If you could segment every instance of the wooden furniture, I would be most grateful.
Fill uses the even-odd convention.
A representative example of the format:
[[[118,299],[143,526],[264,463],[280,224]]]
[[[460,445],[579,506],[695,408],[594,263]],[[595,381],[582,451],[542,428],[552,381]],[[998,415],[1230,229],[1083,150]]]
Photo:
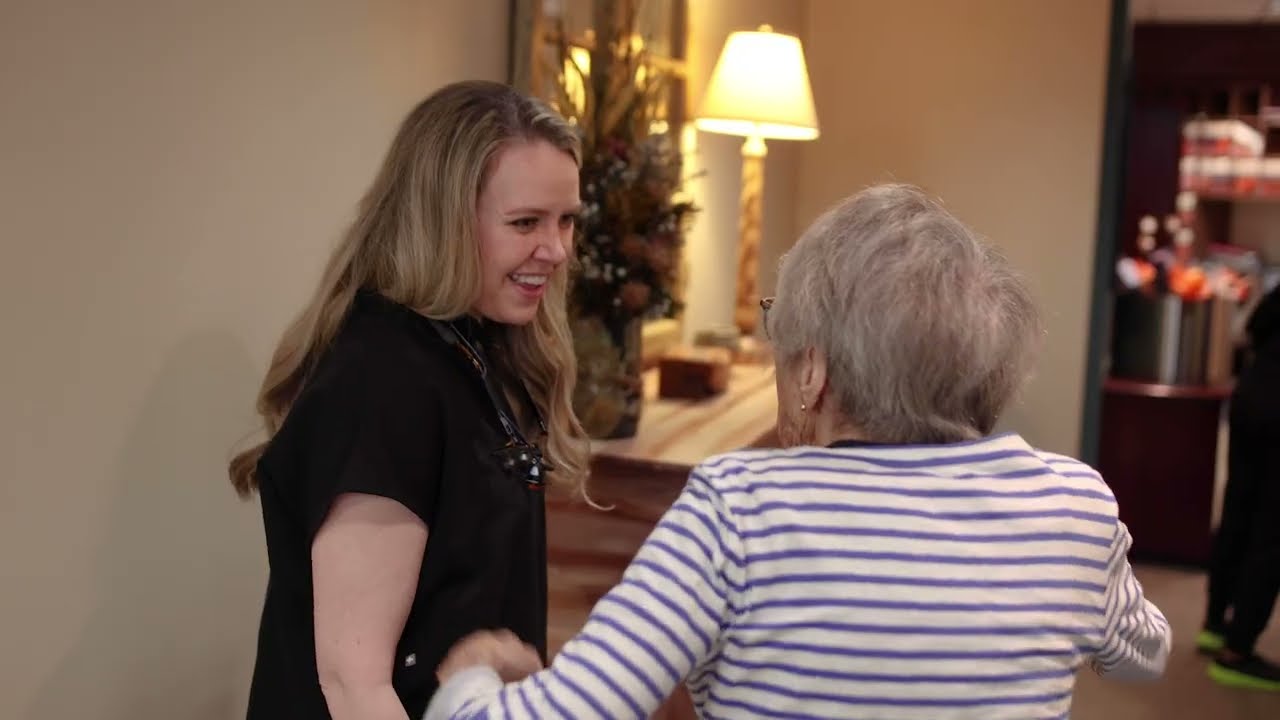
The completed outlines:
[[[1098,468],[1119,502],[1120,515],[1134,537],[1133,558],[1202,566],[1209,560],[1215,477],[1221,410],[1232,389],[1228,386],[1196,386],[1155,384],[1111,378],[1105,383],[1102,413],[1103,435],[1101,439]]]
[[[1126,135],[1125,184],[1116,255],[1136,255],[1139,217],[1150,214],[1160,219],[1174,212],[1179,186],[1183,123],[1196,116],[1242,119],[1262,130],[1267,148],[1280,147],[1280,127],[1273,126],[1270,116],[1280,97],[1280,26],[1261,24],[1138,24],[1133,27],[1132,70]],[[1100,426],[1099,469],[1119,499],[1121,516],[1135,535],[1134,555],[1138,557],[1198,565],[1208,560],[1221,409],[1230,387],[1166,385],[1111,379],[1104,383]],[[1195,232],[1198,253],[1208,243],[1231,243],[1231,203],[1241,198],[1232,193],[1199,192]]]
[[[733,357],[732,351],[722,347],[700,347],[688,345],[682,345],[672,349],[659,363],[659,397],[666,399],[700,400],[714,397],[726,390]]]
[[[712,455],[750,446],[775,445],[776,399],[772,367],[761,365],[732,365],[728,389],[723,394],[701,401],[658,400],[656,369],[645,373],[645,406],[635,438],[597,442],[593,446],[592,477],[588,490],[594,502],[610,509],[600,510],[561,494],[548,495],[549,651],[553,654],[580,629],[595,602],[621,579],[622,573],[659,519],[678,497],[693,466]],[[653,718],[671,720],[696,717],[686,692],[681,688]]]
[[[1280,124],[1271,112],[1280,104],[1280,26],[1263,24],[1208,25],[1194,24],[1139,24],[1134,27],[1132,87],[1128,116],[1125,194],[1118,233],[1121,254],[1135,254],[1138,218],[1149,213],[1160,219],[1173,212],[1179,185],[1179,160],[1183,122],[1196,115],[1243,118],[1263,131],[1270,154],[1280,147]],[[1227,243],[1231,236],[1229,202],[1241,199],[1232,193],[1200,192],[1198,242]]]
[[[733,365],[727,390],[723,394],[700,401],[664,400],[657,398],[657,371],[645,372],[645,405],[635,437],[594,442],[589,493],[595,504],[610,508],[606,512],[592,508],[585,502],[554,493],[548,496],[548,550],[550,562],[591,562],[624,569],[639,546],[636,535],[625,532],[593,532],[600,527],[624,528],[628,522],[643,524],[640,542],[680,493],[693,467],[710,456],[742,448],[775,445],[776,401],[772,365]],[[555,519],[573,518],[557,527]],[[594,531],[584,534],[578,532],[589,526]]]

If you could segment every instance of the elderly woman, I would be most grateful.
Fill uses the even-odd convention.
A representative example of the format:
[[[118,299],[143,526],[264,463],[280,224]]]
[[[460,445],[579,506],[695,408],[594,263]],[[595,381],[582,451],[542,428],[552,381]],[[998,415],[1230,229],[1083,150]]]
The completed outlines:
[[[426,717],[645,718],[683,681],[703,718],[1066,718],[1076,674],[1084,665],[1117,677],[1154,677],[1162,673],[1171,640],[1168,622],[1145,598],[1126,558],[1131,540],[1103,478],[1082,462],[1034,449],[1015,433],[993,434],[997,419],[1027,376],[1041,331],[1029,292],[1000,255],[935,202],[911,187],[881,185],[847,199],[818,219],[781,263],[776,302],[765,301],[765,324],[776,350],[780,437],[787,449],[737,452],[708,460],[694,470],[684,491],[637,555],[620,584],[599,602],[582,632],[568,643],[549,668],[510,685],[531,658],[511,636],[484,633],[459,643],[439,671],[443,685]]]

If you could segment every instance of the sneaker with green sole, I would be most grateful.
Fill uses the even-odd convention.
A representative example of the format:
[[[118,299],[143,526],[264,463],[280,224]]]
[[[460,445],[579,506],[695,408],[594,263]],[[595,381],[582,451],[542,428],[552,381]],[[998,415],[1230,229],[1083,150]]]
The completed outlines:
[[[1215,654],[1225,647],[1225,640],[1223,634],[1219,631],[1212,630],[1207,628],[1201,630],[1196,638],[1196,645],[1198,652],[1206,654]]]
[[[1210,663],[1207,671],[1210,678],[1221,685],[1237,688],[1273,692],[1280,692],[1280,667],[1256,655],[1230,660],[1219,657]]]

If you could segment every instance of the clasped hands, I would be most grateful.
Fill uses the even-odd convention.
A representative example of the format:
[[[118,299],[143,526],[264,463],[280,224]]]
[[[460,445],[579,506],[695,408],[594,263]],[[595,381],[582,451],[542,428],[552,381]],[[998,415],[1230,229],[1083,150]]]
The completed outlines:
[[[522,641],[513,633],[507,630],[483,630],[474,632],[460,640],[452,647],[436,671],[441,686],[457,672],[476,666],[486,666],[495,670],[504,682],[518,681],[542,669],[542,662],[535,649]]]

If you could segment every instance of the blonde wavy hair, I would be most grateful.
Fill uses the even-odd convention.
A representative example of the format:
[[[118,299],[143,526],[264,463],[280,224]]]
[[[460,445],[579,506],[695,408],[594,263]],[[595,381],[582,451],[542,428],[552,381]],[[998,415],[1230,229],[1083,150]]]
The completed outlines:
[[[232,485],[243,499],[257,490],[257,465],[272,436],[278,431],[316,364],[336,336],[360,288],[372,289],[433,319],[451,319],[467,313],[478,299],[481,287],[481,261],[476,233],[477,201],[497,151],[507,142],[545,141],[581,162],[580,143],[572,126],[544,104],[500,83],[469,81],[447,85],[421,102],[402,122],[374,182],[360,203],[357,217],[330,258],[314,296],[283,334],[259,391],[256,405],[269,439],[233,457],[228,468]],[[554,273],[534,321],[524,326],[506,326],[504,361],[524,383],[548,430],[542,449],[552,467],[550,481],[584,494],[588,463],[587,438],[570,405],[577,371],[565,305],[568,269],[565,264]]]

